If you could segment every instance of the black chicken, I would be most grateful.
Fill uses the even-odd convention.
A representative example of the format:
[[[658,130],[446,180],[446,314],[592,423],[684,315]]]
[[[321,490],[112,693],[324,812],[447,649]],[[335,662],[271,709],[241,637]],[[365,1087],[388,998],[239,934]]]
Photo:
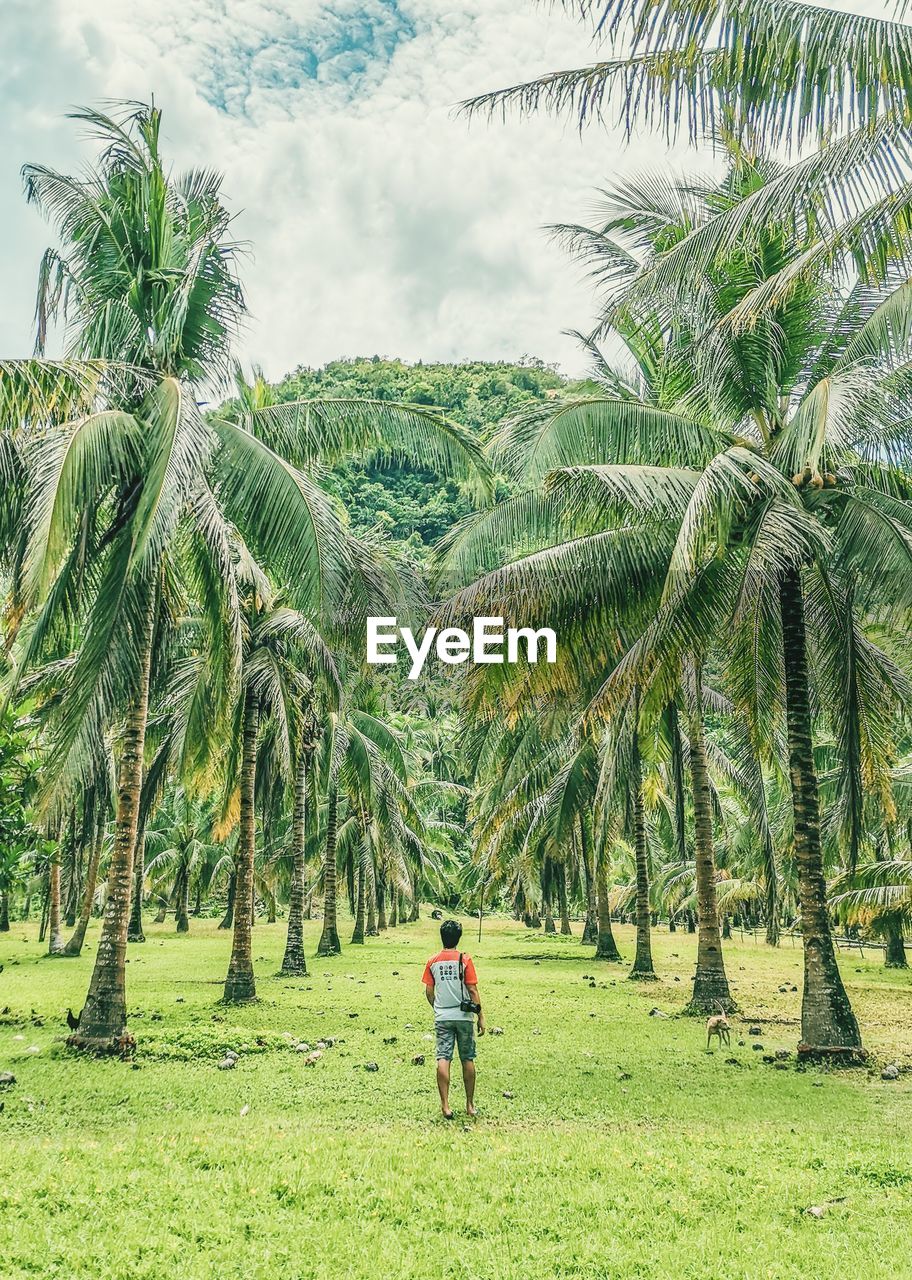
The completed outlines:
[[[78,1029],[80,1021],[81,1014],[78,1016],[74,1015],[71,1009],[68,1009],[66,1021],[69,1029],[74,1032]]]

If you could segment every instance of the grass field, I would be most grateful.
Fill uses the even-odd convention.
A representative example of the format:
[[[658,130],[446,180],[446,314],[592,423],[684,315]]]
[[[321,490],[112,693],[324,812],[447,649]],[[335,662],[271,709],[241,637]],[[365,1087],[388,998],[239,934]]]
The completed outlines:
[[[284,946],[284,925],[257,925],[253,944],[261,1002],[238,1011],[218,1007],[230,940],[211,923],[194,921],[190,937],[149,925],[147,944],[131,947],[128,979],[139,1051],[136,1066],[74,1058],[63,1046],[65,1008],[82,1004],[94,950],[77,961],[44,959],[31,925],[0,937],[0,1068],[18,1076],[0,1115],[0,1276],[106,1280],[235,1280],[388,1277],[398,1280],[543,1280],[555,1277],[735,1280],[839,1275],[874,1280],[910,1275],[912,1074],[886,1084],[878,1072],[777,1069],[752,1048],[747,1026],[759,1023],[765,1053],[796,1046],[799,994],[777,988],[800,984],[800,952],[787,943],[777,952],[735,939],[728,947],[728,965],[745,1021],[736,1020],[731,1050],[706,1054],[699,1021],[648,1016],[653,1005],[672,1014],[685,1003],[695,943],[685,932],[655,934],[660,983],[643,986],[625,981],[626,969],[596,963],[578,940],[536,936],[513,922],[491,921],[475,954],[489,1021],[505,1033],[479,1042],[479,1120],[446,1122],[437,1113],[429,1013],[419,985],[423,962],[437,944],[431,921],[422,919],[329,961],[309,958],[310,976],[296,981],[275,976]],[[876,1060],[912,1065],[912,977],[883,970],[878,954],[846,957],[843,969]],[[288,1037],[312,1043],[324,1035],[341,1040],[308,1068]],[[234,1071],[215,1066],[228,1047],[242,1055]],[[632,953],[630,931],[618,930],[624,955]]]

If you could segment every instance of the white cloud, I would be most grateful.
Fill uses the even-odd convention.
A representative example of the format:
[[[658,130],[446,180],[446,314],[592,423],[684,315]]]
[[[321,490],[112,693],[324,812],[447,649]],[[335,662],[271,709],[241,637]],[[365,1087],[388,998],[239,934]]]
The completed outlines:
[[[459,99],[563,66],[581,65],[593,55],[584,29],[547,7],[510,0],[193,0],[137,0],[127,6],[100,0],[58,0],[40,10],[25,0],[13,0],[6,42],[8,65],[0,68],[0,106],[10,124],[0,177],[0,220],[5,300],[0,322],[0,350],[12,353],[28,349],[36,260],[49,233],[19,195],[17,169],[27,159],[74,167],[81,155],[72,123],[59,118],[69,105],[115,97],[154,97],[165,112],[164,132],[176,164],[210,164],[222,170],[238,236],[253,245],[244,278],[252,314],[242,350],[275,377],[300,362],[315,364],[340,355],[379,353],[413,359],[539,355],[579,370],[581,360],[562,329],[585,326],[592,313],[592,296],[579,271],[541,233],[542,223],[585,217],[592,187],[621,170],[664,160],[661,147],[625,149],[622,139],[544,119],[470,124],[452,113]]]

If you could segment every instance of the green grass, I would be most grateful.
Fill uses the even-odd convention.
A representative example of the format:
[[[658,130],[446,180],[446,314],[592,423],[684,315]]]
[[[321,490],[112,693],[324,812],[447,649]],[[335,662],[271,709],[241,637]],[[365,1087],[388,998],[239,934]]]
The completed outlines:
[[[726,956],[746,1021],[737,1021],[731,1050],[706,1055],[700,1021],[648,1017],[654,1004],[672,1014],[685,1003],[695,939],[661,930],[654,939],[661,984],[630,984],[623,968],[597,964],[576,939],[542,938],[510,922],[491,922],[475,954],[489,1021],[505,1033],[479,1042],[479,1121],[447,1123],[437,1117],[428,1011],[419,984],[423,962],[436,945],[430,920],[401,928],[331,961],[310,958],[308,979],[275,977],[284,944],[283,925],[257,925],[253,943],[261,1002],[237,1011],[218,1007],[230,940],[207,921],[186,937],[151,925],[147,944],[130,948],[129,989],[138,1066],[73,1057],[62,1045],[64,1008],[81,1007],[94,950],[78,961],[45,959],[30,925],[1,936],[0,1068],[17,1074],[0,1117],[0,1274],[7,1280],[30,1276],[127,1280],[297,1280],[381,1277],[399,1280],[550,1280],[555,1277],[733,1280],[844,1275],[873,1279],[908,1275],[912,1228],[911,1075],[889,1085],[872,1072],[778,1071],[751,1049],[746,1026],[757,1020],[766,1052],[796,1046],[799,995],[777,987],[800,985],[800,952],[787,942],[778,952],[734,939]],[[882,970],[878,954],[845,958],[844,969],[868,1044],[879,1061],[911,1062],[912,978]],[[305,1067],[285,1036],[342,1038],[313,1069]],[[215,1069],[221,1053],[232,1046],[243,1055],[233,1073]],[[620,929],[622,950],[632,955],[630,931]],[[819,1221],[804,1212],[809,1205],[827,1206]],[[596,990],[582,977],[597,972]]]

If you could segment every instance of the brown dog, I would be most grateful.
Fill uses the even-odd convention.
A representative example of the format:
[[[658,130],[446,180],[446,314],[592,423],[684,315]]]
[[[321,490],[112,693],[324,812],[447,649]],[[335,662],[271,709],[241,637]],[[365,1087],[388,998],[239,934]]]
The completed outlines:
[[[730,1044],[730,1024],[724,1009],[720,1007],[720,1013],[709,1017],[706,1024],[707,1036],[707,1052],[709,1052],[713,1035],[718,1038],[720,1049],[724,1043],[727,1048]]]

